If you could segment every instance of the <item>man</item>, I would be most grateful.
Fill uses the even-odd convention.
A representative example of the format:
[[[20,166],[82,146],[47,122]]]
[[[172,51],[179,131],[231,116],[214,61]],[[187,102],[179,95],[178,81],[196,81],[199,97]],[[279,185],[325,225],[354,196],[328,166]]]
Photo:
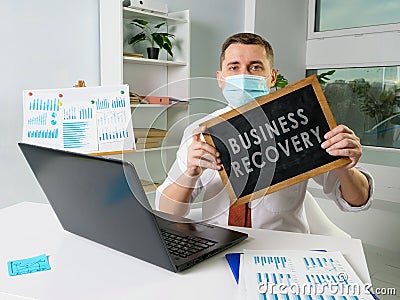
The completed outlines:
[[[229,197],[224,187],[217,171],[221,169],[219,155],[215,148],[204,142],[201,135],[207,128],[197,126],[201,123],[263,95],[268,94],[277,77],[277,71],[273,69],[273,51],[271,45],[261,37],[255,34],[247,33],[239,33],[228,38],[223,45],[220,60],[220,68],[217,72],[217,80],[229,105],[205,118],[197,121],[186,129],[181,146],[177,154],[177,159],[171,169],[168,177],[158,190],[156,203],[160,210],[171,214],[183,216],[188,213],[192,201],[201,193],[203,198],[202,207],[203,219],[217,224],[243,226],[298,232],[310,232],[304,212],[303,205],[308,180],[286,188],[282,190],[262,197],[233,209],[229,209],[230,204]],[[351,161],[348,165],[313,178],[318,183],[323,186],[324,191],[328,197],[334,200],[343,211],[358,211],[368,208],[372,199],[373,183],[372,177],[367,171],[355,166],[362,155],[360,141],[353,131],[343,125],[339,125],[324,135],[325,140],[320,146],[332,156],[347,156]],[[239,209],[244,216],[238,225],[235,219]],[[242,87],[235,90],[232,86]]]

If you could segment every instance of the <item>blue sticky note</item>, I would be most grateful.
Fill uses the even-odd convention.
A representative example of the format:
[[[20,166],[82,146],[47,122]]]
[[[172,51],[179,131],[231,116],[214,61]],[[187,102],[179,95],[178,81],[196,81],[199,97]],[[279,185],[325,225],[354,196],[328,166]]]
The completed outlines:
[[[51,268],[49,264],[47,256],[44,254],[35,257],[18,260],[10,261],[7,263],[8,267],[8,272],[10,276],[14,276],[19,275],[31,273],[43,271],[50,270]]]

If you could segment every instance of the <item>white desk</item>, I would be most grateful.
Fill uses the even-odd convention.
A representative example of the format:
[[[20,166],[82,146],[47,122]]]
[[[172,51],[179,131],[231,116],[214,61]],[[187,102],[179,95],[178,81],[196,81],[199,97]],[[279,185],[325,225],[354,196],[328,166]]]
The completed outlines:
[[[323,249],[341,251],[364,282],[371,282],[360,240],[253,229],[236,228],[249,233],[249,238],[240,244],[197,265],[181,273],[176,274],[64,231],[58,221],[50,206],[46,204],[25,202],[0,210],[0,233],[1,237],[0,258],[0,292],[8,293],[42,300],[81,299],[202,299],[239,299],[239,292],[224,256],[228,252],[238,252],[244,249]],[[48,255],[52,270],[12,277],[8,275],[7,261],[31,257],[42,254]]]

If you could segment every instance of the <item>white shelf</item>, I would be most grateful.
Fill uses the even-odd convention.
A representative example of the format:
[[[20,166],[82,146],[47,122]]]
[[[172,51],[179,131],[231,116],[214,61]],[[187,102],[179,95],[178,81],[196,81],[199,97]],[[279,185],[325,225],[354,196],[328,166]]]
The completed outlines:
[[[169,25],[188,23],[188,20],[184,19],[171,17],[167,15],[160,14],[148,12],[136,9],[125,7],[123,9],[123,18],[126,19],[134,19],[136,18],[143,19],[151,23],[160,22],[164,21]]]
[[[100,10],[100,39],[101,51],[100,55],[101,85],[128,84],[131,90],[140,95],[150,95],[154,93],[184,100],[189,99],[189,90],[190,64],[190,10],[177,11],[166,14],[153,13],[133,8],[122,7],[121,1],[99,0]],[[141,177],[150,181],[161,182],[165,179],[168,171],[175,159],[183,133],[188,124],[189,108],[189,102],[179,102],[168,105],[152,104],[131,104],[132,118],[134,126],[138,128],[158,128],[167,130],[169,134],[162,147],[145,149],[121,151],[117,153],[101,153],[104,155],[121,156],[134,163]],[[135,31],[130,24],[134,18],[145,20],[152,24],[166,23],[165,29],[175,35],[173,57],[168,56],[166,52],[162,52],[159,60],[123,55],[130,52],[146,53],[146,44],[141,44],[134,47],[128,44],[128,40]]]
[[[185,106],[189,105],[189,102],[180,102],[182,103],[168,104],[170,105],[154,104],[131,104],[130,107],[135,108],[150,108],[148,109],[155,108],[167,108],[179,106]]]
[[[137,153],[153,151],[157,151],[172,150],[177,150],[179,149],[179,145],[173,145],[171,146],[165,146],[154,148],[141,149],[135,150],[131,153]]]
[[[179,149],[179,145],[171,145],[169,146],[165,146],[152,148],[142,149],[136,149],[138,150],[133,149],[116,151],[109,151],[95,152],[89,153],[89,155],[94,156],[100,156],[119,155],[126,155],[151,151],[173,150],[175,150]]]
[[[150,65],[169,66],[186,66],[187,64],[186,62],[178,61],[174,61],[160,60],[152,59],[137,57],[123,56],[123,61],[127,63],[137,63]]]

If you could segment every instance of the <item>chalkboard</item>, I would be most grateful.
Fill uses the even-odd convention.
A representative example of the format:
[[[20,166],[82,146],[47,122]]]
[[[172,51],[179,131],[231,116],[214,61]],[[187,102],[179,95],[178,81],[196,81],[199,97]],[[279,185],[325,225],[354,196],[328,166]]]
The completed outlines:
[[[239,205],[305,180],[349,163],[349,158],[330,156],[320,145],[324,140],[324,134],[335,127],[336,123],[330,110],[327,102],[316,76],[313,75],[302,80],[219,116],[200,124],[207,127],[207,131],[204,135],[206,142],[213,146],[220,152],[223,169],[219,173],[233,205]]]

